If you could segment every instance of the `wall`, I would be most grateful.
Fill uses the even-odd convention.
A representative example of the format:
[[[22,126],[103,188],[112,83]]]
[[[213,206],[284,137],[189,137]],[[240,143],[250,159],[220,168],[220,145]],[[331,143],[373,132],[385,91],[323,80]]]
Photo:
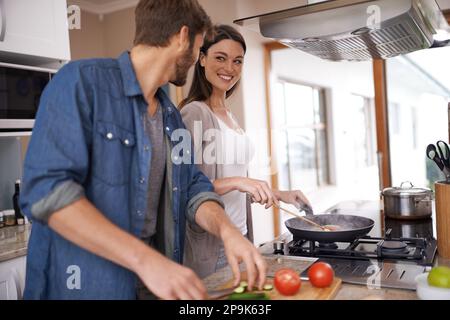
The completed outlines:
[[[117,57],[125,50],[131,49],[133,43],[135,31],[135,8],[131,8],[106,15],[105,14],[103,25],[104,30],[105,52],[106,56],[111,57]]]
[[[70,40],[72,60],[76,60],[97,57],[106,57],[106,50],[104,34],[104,25],[98,15],[92,14],[81,9],[81,30],[74,29],[69,32]]]
[[[12,197],[14,193],[14,187],[15,181],[21,179],[22,175],[22,166],[25,152],[29,138],[25,137],[21,138],[17,137],[0,137],[0,211],[13,209]]]

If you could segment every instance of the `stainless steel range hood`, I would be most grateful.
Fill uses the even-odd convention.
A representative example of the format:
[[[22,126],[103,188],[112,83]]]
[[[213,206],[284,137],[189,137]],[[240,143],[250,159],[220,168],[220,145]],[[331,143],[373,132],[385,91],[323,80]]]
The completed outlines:
[[[449,27],[438,5],[435,0],[334,0],[290,9],[248,18],[236,20],[235,23],[259,31],[264,37],[271,38],[289,46],[298,49],[327,60],[338,61],[344,60],[353,61],[360,61],[381,58],[385,59],[423,49],[447,45],[450,41],[436,41],[435,35],[448,32]]]

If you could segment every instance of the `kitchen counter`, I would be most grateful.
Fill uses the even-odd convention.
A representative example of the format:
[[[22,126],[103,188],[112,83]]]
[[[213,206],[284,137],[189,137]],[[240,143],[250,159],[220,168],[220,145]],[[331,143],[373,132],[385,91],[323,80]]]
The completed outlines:
[[[368,286],[343,283],[334,300],[417,300],[418,298],[415,291],[384,288],[369,288]],[[369,215],[375,222],[375,226],[371,236],[382,236],[384,232],[382,230],[385,228],[383,215],[378,202],[370,201],[349,201],[338,204],[326,212],[333,213],[342,213],[349,214],[364,210],[366,216]],[[207,290],[216,290],[232,279],[233,275],[229,267],[223,269],[204,279]],[[265,244],[259,248],[260,252],[264,255],[271,255],[273,252],[273,243],[276,241],[282,241],[286,243],[292,240],[292,235],[288,232],[273,240]],[[450,259],[444,259],[438,255],[435,262],[436,265],[445,265],[450,267]],[[435,234],[435,226],[433,222],[433,227],[429,226],[426,230]],[[417,226],[413,225],[411,230],[416,230]],[[408,233],[411,229],[406,229]],[[393,232],[398,231],[394,229]]]
[[[0,262],[6,261],[27,255],[27,249],[29,237],[31,230],[31,223],[26,225],[20,226],[5,227],[0,229]]]

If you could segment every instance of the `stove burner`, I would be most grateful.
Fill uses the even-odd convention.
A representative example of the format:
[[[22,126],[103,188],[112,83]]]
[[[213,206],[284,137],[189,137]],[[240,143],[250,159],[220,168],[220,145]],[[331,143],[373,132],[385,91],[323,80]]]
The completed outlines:
[[[390,253],[402,253],[407,251],[407,245],[405,242],[399,241],[384,241],[382,245],[381,244],[382,250],[383,252]]]
[[[277,254],[284,255],[284,249],[285,243],[282,241],[275,241],[273,244],[274,254]]]
[[[338,249],[338,245],[335,243],[319,243],[319,248],[322,249]]]

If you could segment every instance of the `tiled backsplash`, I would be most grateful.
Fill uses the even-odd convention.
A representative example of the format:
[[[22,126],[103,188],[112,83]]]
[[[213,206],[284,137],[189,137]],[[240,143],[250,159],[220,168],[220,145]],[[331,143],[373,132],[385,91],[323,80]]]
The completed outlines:
[[[14,192],[14,184],[16,180],[21,179],[22,175],[24,156],[28,142],[28,137],[0,137],[0,211],[1,211],[13,208],[12,199]]]

